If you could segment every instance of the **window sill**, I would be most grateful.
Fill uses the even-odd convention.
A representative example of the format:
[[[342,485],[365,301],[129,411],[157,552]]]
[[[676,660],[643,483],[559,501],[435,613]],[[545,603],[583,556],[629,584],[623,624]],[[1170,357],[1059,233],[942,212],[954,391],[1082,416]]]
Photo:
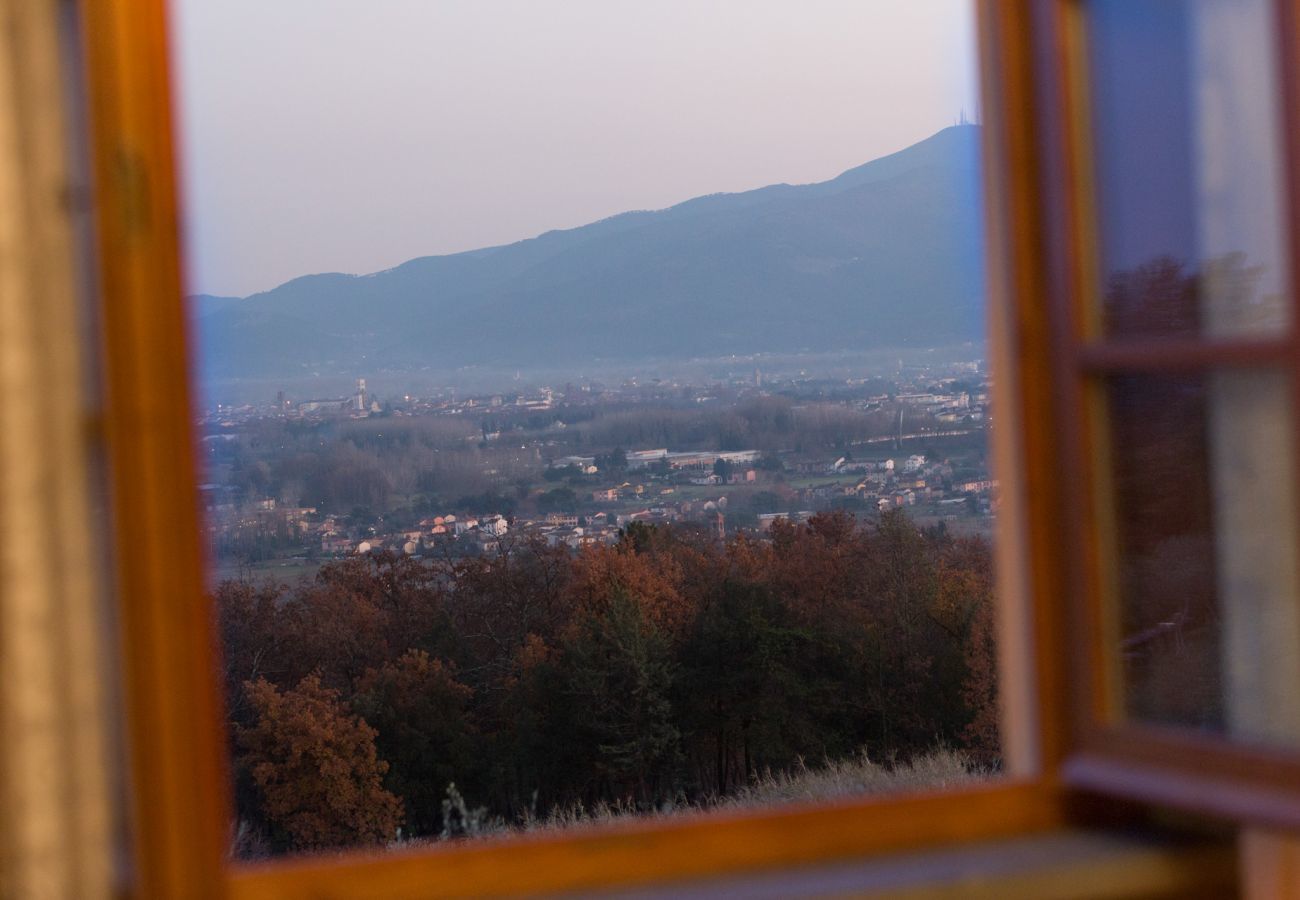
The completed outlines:
[[[234,900],[332,900],[401,900],[419,898],[511,895],[627,888],[716,877],[755,878],[763,870],[788,872],[797,867],[871,857],[922,852],[928,849],[1057,832],[1068,820],[1062,794],[1043,784],[1005,781],[963,791],[871,798],[857,802],[775,810],[747,815],[698,815],[658,824],[630,823],[547,835],[534,835],[390,853],[346,853],[335,857],[311,856],[236,866],[228,895]]]
[[[637,890],[595,893],[582,896],[634,900],[691,900],[708,897],[726,897],[738,900],[774,900],[796,896],[804,898],[862,896],[946,898],[1035,898],[1039,900],[1184,896],[1235,896],[1237,889],[1236,851],[1231,842],[1181,839],[1148,833],[1071,830],[890,857],[886,859],[686,882]]]

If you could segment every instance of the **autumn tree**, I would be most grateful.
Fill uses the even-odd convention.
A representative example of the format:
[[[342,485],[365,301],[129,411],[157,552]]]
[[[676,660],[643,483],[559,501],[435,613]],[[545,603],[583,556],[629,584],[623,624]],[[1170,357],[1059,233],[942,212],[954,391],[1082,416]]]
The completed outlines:
[[[316,582],[324,587],[343,591],[358,602],[376,611],[377,626],[382,633],[382,643],[391,658],[410,649],[422,649],[436,656],[456,653],[458,642],[447,611],[446,566],[431,564],[393,550],[386,550],[361,555],[321,568]]]
[[[657,626],[672,634],[680,632],[692,614],[691,605],[678,588],[683,572],[672,554],[654,552],[648,544],[639,553],[629,541],[612,547],[597,545],[588,547],[572,562],[572,575],[565,588],[568,605],[575,615],[603,615],[619,592],[635,596],[640,610]]]
[[[967,717],[959,738],[972,758],[984,765],[994,766],[1000,758],[997,663],[994,612],[993,560],[990,547],[985,540],[964,538],[946,541],[941,549],[938,569],[939,581],[936,607],[932,614],[948,638],[946,645],[961,648],[960,660],[952,652],[939,656],[938,665],[951,682],[959,671],[962,685],[960,695],[941,698],[949,705],[961,704],[960,710],[951,714]]]
[[[345,691],[369,668],[381,665],[393,653],[386,640],[387,616],[370,591],[360,591],[345,581],[335,580],[326,574],[292,594],[278,611],[278,626],[292,650],[279,664],[288,675],[277,682],[282,686],[296,683],[313,672],[324,685],[334,690]]]
[[[543,540],[529,539],[512,544],[507,542],[501,555],[491,560],[471,559],[456,565],[452,573],[456,588],[448,599],[450,620],[463,647],[467,669],[474,669],[484,680],[506,677],[513,669],[515,655],[529,634],[555,637],[571,618],[563,598],[572,570],[572,557],[566,547],[548,547]]]
[[[376,731],[344,707],[337,691],[323,687],[314,672],[292,688],[282,691],[263,678],[248,682],[245,687],[254,715],[253,725],[237,728],[238,765],[250,779],[258,799],[258,813],[274,844],[285,849],[309,850],[382,843],[392,839],[402,821],[402,802],[382,787],[382,779],[389,765],[378,757],[375,744]]]
[[[284,600],[285,587],[271,583],[256,585],[233,579],[222,582],[215,591],[214,601],[221,640],[221,655],[227,711],[234,721],[247,725],[250,710],[244,683],[261,678],[277,682],[284,676],[287,657],[294,651],[293,637],[280,627],[279,610]]]
[[[972,619],[966,653],[968,673],[962,689],[963,698],[972,715],[963,731],[964,743],[968,751],[977,762],[989,766],[995,765],[1001,758],[997,685],[997,666],[993,606],[989,601],[978,606]]]

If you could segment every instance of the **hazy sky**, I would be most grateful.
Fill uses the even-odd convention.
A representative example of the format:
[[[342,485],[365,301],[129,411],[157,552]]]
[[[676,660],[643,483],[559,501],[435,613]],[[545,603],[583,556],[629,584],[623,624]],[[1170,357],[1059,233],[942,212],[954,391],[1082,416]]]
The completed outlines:
[[[328,271],[372,272],[415,258],[508,242],[632,209],[660,208],[705,193],[743,190],[771,183],[819,181],[923,138],[976,109],[971,0],[175,0],[173,7],[191,291],[244,296],[303,274]]]

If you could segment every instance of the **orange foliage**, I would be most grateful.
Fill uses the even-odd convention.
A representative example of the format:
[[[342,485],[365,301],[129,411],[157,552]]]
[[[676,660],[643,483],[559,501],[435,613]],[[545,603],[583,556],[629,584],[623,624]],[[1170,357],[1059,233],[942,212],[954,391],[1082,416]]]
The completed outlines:
[[[244,752],[242,760],[261,798],[261,810],[272,830],[291,848],[300,850],[321,849],[362,844],[380,844],[393,838],[402,820],[402,802],[383,788],[381,781],[389,766],[376,755],[375,730],[342,707],[338,692],[322,686],[315,672],[283,693],[264,679],[245,683],[245,690],[256,717],[253,726],[237,729],[237,739]]]
[[[572,576],[568,586],[571,614],[578,619],[584,614],[604,614],[617,590],[622,591],[636,602],[647,620],[662,628],[669,634],[678,634],[690,620],[692,611],[680,590],[682,571],[676,560],[665,554],[638,553],[625,543],[612,547],[598,545],[585,548],[573,561]]]
[[[878,758],[906,759],[943,741],[961,746],[981,761],[996,764],[998,749],[991,550],[984,539],[953,537],[941,527],[921,529],[900,511],[866,524],[842,512],[817,515],[805,524],[776,523],[767,537],[741,533],[725,543],[691,529],[632,526],[616,546],[549,547],[541,540],[510,541],[497,557],[419,561],[382,553],[330,565],[294,592],[226,583],[217,592],[226,647],[227,683],[240,751],[239,806],[255,829],[283,847],[316,848],[386,841],[403,819],[413,835],[437,835],[446,825],[441,805],[449,782],[507,821],[569,804],[711,796],[737,788],[765,767],[784,771],[801,759],[842,758],[865,750]]]

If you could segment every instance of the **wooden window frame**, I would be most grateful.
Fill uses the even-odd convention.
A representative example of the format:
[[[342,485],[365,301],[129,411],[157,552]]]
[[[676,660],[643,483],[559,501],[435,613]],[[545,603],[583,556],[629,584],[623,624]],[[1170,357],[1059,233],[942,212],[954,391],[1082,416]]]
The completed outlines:
[[[1057,477],[1065,487],[1064,506],[1079,514],[1059,521],[1069,619],[1078,636],[1070,656],[1072,750],[1061,769],[1064,783],[1255,825],[1289,828],[1300,826],[1300,752],[1254,745],[1184,729],[1125,720],[1118,706],[1112,647],[1106,647],[1106,610],[1111,602],[1102,586],[1103,524],[1094,518],[1101,478],[1093,442],[1101,427],[1100,379],[1110,375],[1201,372],[1216,368],[1289,370],[1292,397],[1300,398],[1300,173],[1300,5],[1294,0],[1271,0],[1280,102],[1279,106],[1287,260],[1291,277],[1291,314],[1287,332],[1255,339],[1101,335],[1096,320],[1095,226],[1090,168],[1084,21],[1086,0],[1031,0],[1041,115],[1038,126],[1047,250],[1049,330],[1061,434]],[[1296,416],[1296,446],[1300,448],[1300,415]]]
[[[227,860],[229,800],[222,708],[215,676],[215,627],[204,591],[182,275],[165,0],[78,0],[88,80],[107,404],[104,423],[117,545],[115,574],[121,629],[132,831],[128,893],[141,897],[395,897],[534,892],[633,884],[879,854],[1039,832],[1093,820],[1082,787],[1149,797],[1129,783],[1141,756],[1070,710],[1087,704],[1070,686],[1100,660],[1094,641],[1082,661],[1061,652],[1090,608],[1071,590],[1074,498],[1060,462],[1077,460],[1078,447],[1057,349],[1070,344],[1071,258],[1053,251],[1067,244],[1070,199],[1062,188],[1066,120],[1053,116],[1053,91],[1067,88],[1060,71],[1061,0],[978,0],[991,295],[990,340],[1000,427],[994,435],[994,457],[1006,487],[999,534],[998,637],[1006,778],[975,788],[737,814],[684,816],[668,823],[635,821],[553,835],[516,837],[390,853],[352,852],[251,864]],[[1095,357],[1068,357],[1072,365],[1106,366],[1111,347]]]

